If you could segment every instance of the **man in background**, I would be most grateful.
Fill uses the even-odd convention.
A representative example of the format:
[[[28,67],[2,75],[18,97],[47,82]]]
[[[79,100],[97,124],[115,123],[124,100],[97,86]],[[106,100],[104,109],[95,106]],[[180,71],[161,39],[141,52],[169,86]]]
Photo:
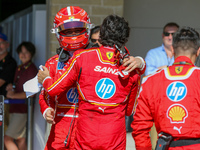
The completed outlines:
[[[102,45],[99,41],[100,30],[100,26],[95,26],[95,27],[91,29],[90,41],[95,45],[98,47],[102,46]]]
[[[7,50],[9,47],[9,45],[6,34],[0,33],[0,95],[2,95],[6,96],[6,89],[5,89],[8,83],[12,83],[13,81],[15,70],[17,66],[16,62],[8,52]]]
[[[145,58],[146,63],[147,67],[146,68],[145,75],[148,75],[153,73],[157,70],[171,65],[173,64],[174,60],[173,52],[171,48],[173,39],[173,34],[178,31],[179,27],[179,25],[173,22],[169,22],[171,23],[168,23],[164,26],[162,36],[163,44],[159,47],[149,50]]]
[[[6,97],[7,91],[6,92],[6,87],[8,84],[13,82],[15,72],[17,65],[17,64],[13,57],[9,54],[7,50],[9,47],[9,45],[8,40],[6,35],[0,32],[0,95],[4,95],[2,96]],[[5,104],[4,107],[5,114],[4,119],[5,124],[4,125],[4,132],[7,128],[7,127],[9,120],[9,104]]]

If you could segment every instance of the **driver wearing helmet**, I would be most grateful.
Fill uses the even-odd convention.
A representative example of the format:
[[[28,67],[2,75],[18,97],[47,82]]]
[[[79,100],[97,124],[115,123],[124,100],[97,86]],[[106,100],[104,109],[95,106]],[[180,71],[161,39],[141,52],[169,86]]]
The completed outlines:
[[[48,69],[51,77],[54,77],[56,73],[61,73],[69,59],[73,54],[77,50],[91,47],[89,43],[89,37],[92,26],[90,19],[86,11],[76,6],[69,6],[61,9],[56,15],[54,21],[54,28],[52,29],[52,33],[55,33],[56,37],[59,42],[60,47],[57,51],[57,55],[54,56],[47,60],[45,65]],[[73,85],[65,90],[65,91],[53,97],[49,96],[45,90],[42,90],[39,99],[40,106],[41,108],[41,112],[48,123],[52,124],[52,125],[49,137],[44,150],[54,149],[58,150],[65,149],[73,149],[74,145],[74,139],[76,126],[76,122],[78,115],[77,109],[78,109],[77,103],[78,99],[78,93],[75,85]],[[125,65],[129,64],[129,66],[125,69],[130,72],[136,68],[141,68],[140,72],[143,73],[145,70],[145,62],[140,58],[136,58],[131,56],[126,60]]]
[[[74,85],[63,92],[59,94],[54,97],[49,96],[43,89],[39,97],[39,103],[41,108],[41,112],[48,123],[52,124],[50,134],[47,142],[44,150],[52,150],[73,149],[74,133],[76,125],[76,119],[78,116],[78,112],[75,110],[78,109],[77,103],[78,99],[78,95],[76,85]],[[87,12],[79,7],[75,6],[70,6],[61,9],[56,15],[54,21],[54,27],[52,30],[53,34],[54,32],[59,43],[60,47],[57,51],[57,55],[54,56],[48,59],[45,65],[50,71],[50,75],[52,78],[55,74],[60,72],[68,61],[68,60],[73,54],[73,52],[79,49],[84,48],[88,46],[89,40],[89,36],[92,25],[89,18]]]

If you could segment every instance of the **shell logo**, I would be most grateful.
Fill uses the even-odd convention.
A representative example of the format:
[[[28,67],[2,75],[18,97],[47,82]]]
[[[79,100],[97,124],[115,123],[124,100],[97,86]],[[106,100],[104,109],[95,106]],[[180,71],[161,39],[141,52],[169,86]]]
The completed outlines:
[[[185,120],[188,116],[188,112],[187,110],[183,105],[179,104],[174,104],[170,106],[167,111],[167,114],[166,114],[168,118],[169,118],[171,123],[185,123]]]

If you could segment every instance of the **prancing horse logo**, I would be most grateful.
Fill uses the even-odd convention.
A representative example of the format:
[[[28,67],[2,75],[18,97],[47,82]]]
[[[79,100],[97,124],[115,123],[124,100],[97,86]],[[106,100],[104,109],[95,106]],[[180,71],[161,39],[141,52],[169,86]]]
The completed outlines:
[[[178,75],[179,74],[182,72],[183,68],[182,66],[177,66],[179,67],[175,67],[175,71]]]
[[[106,55],[109,60],[113,57],[113,52],[107,52]]]

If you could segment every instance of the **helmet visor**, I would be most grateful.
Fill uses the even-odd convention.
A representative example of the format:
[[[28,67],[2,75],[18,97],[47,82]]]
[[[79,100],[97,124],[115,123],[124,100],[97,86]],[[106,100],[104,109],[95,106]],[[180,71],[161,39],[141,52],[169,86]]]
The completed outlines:
[[[58,26],[57,30],[58,28],[58,32],[60,32],[67,29],[78,28],[85,28],[86,30],[87,26],[87,23],[82,22],[78,21],[69,21],[71,22],[66,22],[59,26]]]
[[[60,35],[65,36],[77,36],[82,34],[86,32],[86,28],[70,28],[72,29],[67,29],[60,32],[59,33]]]

